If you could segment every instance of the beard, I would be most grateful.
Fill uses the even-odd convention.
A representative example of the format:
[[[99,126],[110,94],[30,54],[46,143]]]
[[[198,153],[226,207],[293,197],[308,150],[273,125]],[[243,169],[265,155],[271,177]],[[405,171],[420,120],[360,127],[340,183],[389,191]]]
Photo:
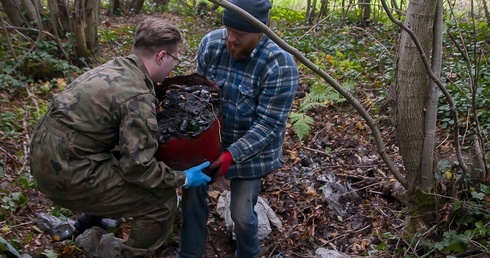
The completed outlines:
[[[241,45],[237,47],[229,42],[226,42],[226,48],[234,60],[239,60],[244,59],[250,56],[255,47],[255,45],[247,45],[243,46]]]

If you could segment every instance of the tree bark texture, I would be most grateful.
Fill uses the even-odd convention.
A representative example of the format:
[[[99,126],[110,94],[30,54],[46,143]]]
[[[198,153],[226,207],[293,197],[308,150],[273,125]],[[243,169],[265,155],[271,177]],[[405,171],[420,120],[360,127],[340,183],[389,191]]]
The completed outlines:
[[[66,32],[71,32],[72,22],[69,11],[69,6],[66,5],[65,1],[61,0],[48,0],[48,8],[51,14],[51,17],[53,22],[52,26],[57,32],[61,38],[64,38]]]
[[[90,52],[94,54],[98,53],[98,31],[99,13],[99,8],[100,0],[86,0],[85,14],[86,20],[86,31],[85,29],[87,43],[87,47]]]
[[[72,11],[73,27],[72,33],[74,33],[75,41],[75,48],[76,54],[78,58],[84,58],[89,57],[89,51],[87,46],[86,23],[86,19],[85,15],[86,5],[85,1],[81,0],[75,0],[74,6],[74,10]]]
[[[130,6],[130,12],[133,12],[137,14],[141,11],[144,4],[144,0],[132,0],[129,6]]]
[[[4,11],[7,15],[8,19],[11,23],[11,25],[18,27],[22,25],[21,13],[20,12],[19,3],[9,0],[0,0],[1,3]]]
[[[317,1],[315,0],[308,0],[308,6],[309,11],[307,12],[307,16],[306,21],[307,19],[307,24],[313,24],[314,21],[316,17],[316,9]]]
[[[29,22],[29,23],[33,23],[37,24],[39,22],[37,18],[38,18],[37,14],[38,12],[36,7],[40,6],[39,5],[36,0],[21,0],[22,10],[23,14],[24,12],[26,17]]]
[[[429,192],[429,190],[433,188],[434,178],[434,167],[437,161],[435,157],[435,144],[436,132],[438,99],[440,91],[436,83],[432,80],[430,80],[427,104],[425,106],[426,113],[425,118],[424,142],[422,156],[420,176],[421,180],[419,185],[421,190]],[[442,0],[437,0],[437,4],[436,15],[434,21],[434,26],[433,35],[434,37],[432,49],[432,60],[431,69],[440,81],[440,77],[442,62],[442,45],[443,23],[443,5]]]
[[[29,21],[23,14],[22,12],[24,8],[22,6],[22,2],[21,2],[17,0],[0,0],[1,3],[4,11],[7,15],[8,17],[8,21],[10,21],[11,25],[18,27],[20,27],[24,25],[28,25]]]
[[[490,13],[488,5],[487,0],[482,0],[482,3],[484,12],[487,22],[487,23],[490,27]]]
[[[404,163],[409,189],[406,189],[410,192],[417,188],[421,179],[420,174],[422,153],[424,137],[424,132],[425,106],[428,98],[429,86],[429,77],[418,50],[408,33],[403,31],[401,35],[395,78],[396,96],[395,102],[396,108],[396,120],[397,124],[396,133],[401,155]],[[404,24],[412,30],[419,40],[425,53],[429,56],[432,45],[434,20],[436,12],[437,0],[411,0],[409,3],[406,18]]]
[[[327,17],[328,15],[328,2],[329,4],[328,0],[321,0],[320,10],[319,11],[319,15],[317,15],[321,18],[322,17]]]
[[[360,23],[362,27],[367,27],[367,23],[371,15],[371,0],[359,0],[358,3],[358,7],[361,11],[360,19]]]

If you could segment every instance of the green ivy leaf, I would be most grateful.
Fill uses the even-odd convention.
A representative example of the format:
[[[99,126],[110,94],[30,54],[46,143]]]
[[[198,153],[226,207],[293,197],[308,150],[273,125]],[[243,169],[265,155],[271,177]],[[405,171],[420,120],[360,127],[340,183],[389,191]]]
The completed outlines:
[[[490,194],[490,186],[484,184],[480,184],[480,188],[481,192],[485,193],[486,194]]]
[[[58,256],[58,254],[54,251],[50,249],[46,249],[41,253],[44,255],[48,258],[57,258]]]
[[[484,200],[483,199],[485,195],[484,193],[480,192],[472,191],[474,192],[471,192],[473,198],[480,200]]]

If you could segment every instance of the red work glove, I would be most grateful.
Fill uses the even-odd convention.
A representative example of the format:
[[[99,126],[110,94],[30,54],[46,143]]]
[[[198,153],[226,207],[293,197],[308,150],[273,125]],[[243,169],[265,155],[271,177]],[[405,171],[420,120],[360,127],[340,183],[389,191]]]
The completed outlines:
[[[209,168],[212,170],[218,168],[217,175],[218,176],[224,176],[227,172],[229,168],[233,163],[233,159],[231,153],[228,151],[226,151],[222,153],[217,160],[212,163]]]

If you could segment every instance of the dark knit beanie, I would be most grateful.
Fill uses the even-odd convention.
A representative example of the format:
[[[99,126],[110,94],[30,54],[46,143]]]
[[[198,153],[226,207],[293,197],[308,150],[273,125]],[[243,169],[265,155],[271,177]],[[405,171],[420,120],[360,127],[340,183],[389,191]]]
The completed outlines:
[[[231,0],[230,3],[234,4],[250,14],[263,23],[267,25],[269,11],[271,7],[269,0]],[[223,16],[223,25],[240,31],[247,32],[252,32],[254,33],[261,32],[261,30],[257,28],[239,15],[239,14],[225,8]]]

